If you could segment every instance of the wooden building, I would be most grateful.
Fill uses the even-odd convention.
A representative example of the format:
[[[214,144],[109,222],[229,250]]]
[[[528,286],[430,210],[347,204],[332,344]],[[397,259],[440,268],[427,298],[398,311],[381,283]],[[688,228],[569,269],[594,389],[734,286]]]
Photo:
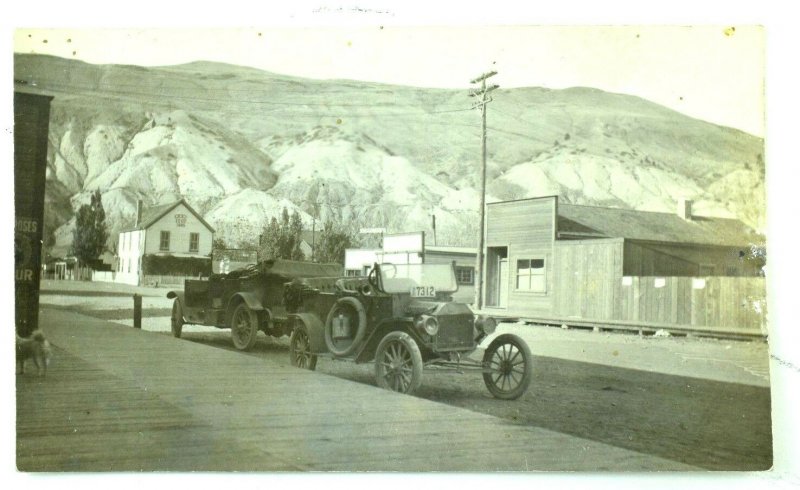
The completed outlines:
[[[118,257],[115,279],[118,282],[142,286],[144,278],[143,260],[145,256],[166,256],[203,259],[208,260],[210,272],[212,244],[214,230],[184,199],[175,202],[147,208],[143,208],[140,200],[137,207],[137,221],[135,226],[131,229],[120,232],[117,249]],[[162,274],[162,271],[146,271],[150,274]]]
[[[761,262],[751,259],[753,246],[764,241],[738,220],[692,216],[690,201],[679,201],[677,213],[661,213],[559,203],[557,196],[492,203],[487,206],[484,290],[484,307],[501,315],[558,319],[571,318],[691,325],[759,328],[763,309],[764,285]]]

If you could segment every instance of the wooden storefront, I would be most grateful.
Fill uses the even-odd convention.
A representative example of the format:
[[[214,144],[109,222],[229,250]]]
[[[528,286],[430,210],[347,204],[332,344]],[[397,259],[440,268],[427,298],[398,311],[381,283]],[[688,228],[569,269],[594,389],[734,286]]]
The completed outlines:
[[[751,237],[742,223],[739,237],[734,232],[738,222],[713,218],[675,219],[669,214],[559,204],[556,196],[489,204],[487,215],[486,266],[484,280],[485,309],[501,316],[563,319],[697,327],[742,329],[764,332],[766,300],[766,286],[757,261],[745,260]],[[678,241],[684,233],[688,242]]]

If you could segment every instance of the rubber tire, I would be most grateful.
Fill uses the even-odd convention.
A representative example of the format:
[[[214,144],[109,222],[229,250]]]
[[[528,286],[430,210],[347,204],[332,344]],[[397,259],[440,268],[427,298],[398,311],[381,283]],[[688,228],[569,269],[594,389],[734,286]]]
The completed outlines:
[[[501,361],[505,360],[511,362],[521,353],[522,358],[519,362],[515,362],[510,366],[511,370],[522,362],[521,379],[516,385],[504,390],[502,386],[498,387],[494,379],[495,373],[483,373],[484,382],[490,393],[496,398],[506,400],[514,400],[523,395],[528,389],[533,373],[532,356],[528,345],[519,337],[513,334],[502,334],[494,339],[484,353],[483,362],[485,367],[490,364],[497,353]],[[510,387],[515,378],[510,373],[499,373],[498,381],[509,381]],[[512,355],[504,350],[499,352],[502,346],[510,346],[516,349],[519,354]]]
[[[181,338],[182,332],[182,327],[185,322],[182,313],[182,307],[179,300],[175,299],[173,303],[171,318],[171,329],[172,335],[176,338]]]
[[[423,363],[421,353],[417,344],[411,336],[405,332],[399,331],[393,331],[384,336],[377,347],[375,357],[375,374],[377,386],[382,388],[407,394],[412,394],[418,389],[422,381]],[[399,357],[405,358],[404,364],[411,363],[410,367],[406,366],[406,374],[411,377],[404,384],[397,374],[392,374],[386,370],[387,355],[394,358]],[[389,352],[392,347],[400,347],[400,351]]]
[[[290,364],[295,367],[311,370],[315,370],[317,362],[317,356],[311,353],[310,340],[307,328],[304,323],[298,322],[293,329],[290,338],[289,354],[290,358]],[[298,342],[305,341],[305,350],[298,352]],[[306,355],[300,357],[301,353]]]
[[[344,297],[337,300],[329,312],[325,323],[324,334],[326,346],[331,353],[339,357],[345,357],[355,352],[359,347],[366,333],[366,313],[364,307],[360,301],[353,297]],[[336,349],[332,337],[333,319],[337,310],[343,306],[347,306],[356,310],[358,317],[358,325],[356,333],[351,344],[346,349]]]
[[[240,303],[235,309],[231,317],[231,334],[234,347],[239,350],[246,351],[251,349],[256,344],[258,329],[258,321],[257,314],[249,309],[245,303]],[[237,320],[243,315],[247,315],[247,338],[241,338],[237,334],[240,330],[237,326]]]

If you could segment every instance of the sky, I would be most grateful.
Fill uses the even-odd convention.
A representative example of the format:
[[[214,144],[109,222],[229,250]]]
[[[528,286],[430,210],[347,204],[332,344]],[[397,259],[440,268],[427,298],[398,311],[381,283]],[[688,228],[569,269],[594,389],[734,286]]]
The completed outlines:
[[[639,96],[696,118],[746,131],[757,136],[764,136],[764,103],[765,37],[763,28],[754,25],[654,26],[602,26],[394,25],[379,18],[363,24],[312,27],[282,26],[237,28],[157,28],[145,29],[88,27],[52,29],[23,28],[14,30],[14,52],[43,53],[90,62],[144,65],[166,65],[205,60],[250,66],[278,73],[321,79],[350,79],[427,87],[468,88],[473,77],[493,69],[499,74],[491,80],[505,88],[531,86],[555,88],[582,86]]]

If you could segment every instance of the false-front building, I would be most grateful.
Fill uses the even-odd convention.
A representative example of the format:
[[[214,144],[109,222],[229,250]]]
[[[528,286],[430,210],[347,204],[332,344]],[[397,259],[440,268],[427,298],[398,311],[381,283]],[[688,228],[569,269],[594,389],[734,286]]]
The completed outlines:
[[[763,240],[738,220],[692,216],[690,201],[680,201],[677,213],[661,213],[559,203],[555,196],[487,204],[485,261],[482,305],[498,314],[534,318],[606,320],[718,327],[757,328],[761,325],[764,291],[762,272],[763,261],[752,258]]]

